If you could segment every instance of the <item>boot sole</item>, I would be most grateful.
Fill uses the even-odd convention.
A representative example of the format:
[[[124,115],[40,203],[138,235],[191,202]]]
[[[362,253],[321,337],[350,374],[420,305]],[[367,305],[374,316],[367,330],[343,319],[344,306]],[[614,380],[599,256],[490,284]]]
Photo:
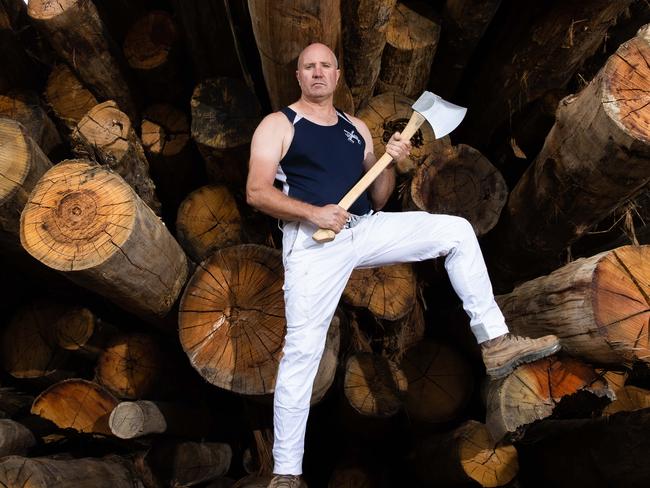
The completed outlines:
[[[536,361],[557,353],[561,349],[561,345],[559,342],[544,349],[523,354],[515,357],[507,363],[500,367],[488,369],[486,369],[486,374],[492,378],[490,379],[500,379],[508,375],[519,365]]]

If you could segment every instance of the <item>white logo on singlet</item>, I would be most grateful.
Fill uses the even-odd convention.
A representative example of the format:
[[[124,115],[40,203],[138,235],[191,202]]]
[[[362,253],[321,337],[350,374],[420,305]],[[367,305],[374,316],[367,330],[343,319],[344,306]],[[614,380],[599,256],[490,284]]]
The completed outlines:
[[[353,143],[354,143],[355,140],[358,144],[361,144],[361,141],[357,134],[356,135],[354,130],[350,131],[344,129],[344,132],[347,138],[348,142]]]

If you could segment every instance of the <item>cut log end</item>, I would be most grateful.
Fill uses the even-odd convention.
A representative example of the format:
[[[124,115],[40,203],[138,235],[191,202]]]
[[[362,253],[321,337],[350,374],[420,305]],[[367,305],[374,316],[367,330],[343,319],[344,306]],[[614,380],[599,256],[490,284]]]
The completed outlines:
[[[0,151],[0,205],[15,194],[16,191],[21,187],[29,172],[30,168],[30,159],[29,148],[24,130],[18,122],[8,118],[0,118],[0,147],[2,147],[2,151]]]
[[[162,11],[151,11],[135,22],[125,38],[123,50],[128,63],[132,68],[142,70],[150,70],[162,65],[167,62],[170,50],[176,41],[178,34],[173,18],[169,13]]]
[[[51,72],[46,85],[45,98],[57,116],[71,126],[75,126],[84,116],[90,110],[99,103],[93,94],[83,85],[79,79],[66,64],[60,63]]]
[[[28,4],[28,12],[29,16],[35,19],[44,20],[50,19],[62,14],[72,7],[79,3],[79,0],[63,0],[54,2],[49,0],[30,0]]]
[[[131,123],[128,116],[123,112],[118,109],[117,105],[114,101],[110,100],[99,104],[92,108],[80,121],[78,125],[78,130],[83,138],[92,145],[100,148],[108,152],[114,157],[119,160],[127,151],[129,147],[129,132],[131,128]]]
[[[167,425],[165,418],[158,407],[152,402],[146,401],[139,401],[137,402],[121,402],[111,413],[109,419],[109,425],[112,433],[116,436],[122,439],[130,439],[154,433],[162,433],[166,431]]]
[[[149,106],[144,112],[141,129],[143,146],[150,153],[166,157],[173,156],[180,153],[187,145],[190,139],[189,132],[189,124],[184,113],[170,105],[160,103]]]

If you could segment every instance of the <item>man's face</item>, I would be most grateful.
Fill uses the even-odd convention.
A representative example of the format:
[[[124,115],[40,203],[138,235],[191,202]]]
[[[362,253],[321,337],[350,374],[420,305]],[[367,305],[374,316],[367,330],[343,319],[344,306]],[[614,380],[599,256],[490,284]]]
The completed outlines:
[[[313,98],[323,98],[329,96],[334,92],[340,73],[336,66],[336,61],[331,51],[325,46],[316,45],[308,48],[304,51],[296,73],[299,85],[303,94]]]

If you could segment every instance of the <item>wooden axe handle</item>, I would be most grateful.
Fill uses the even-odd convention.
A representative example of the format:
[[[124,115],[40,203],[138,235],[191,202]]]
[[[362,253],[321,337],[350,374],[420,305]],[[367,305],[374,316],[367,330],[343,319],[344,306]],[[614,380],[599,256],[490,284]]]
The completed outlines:
[[[381,157],[365,174],[341,200],[338,205],[347,211],[359,197],[373,182],[392,161],[392,158],[386,151]],[[409,140],[423,123],[427,119],[419,113],[414,110],[408,122],[401,134]],[[311,236],[315,241],[321,243],[332,241],[335,237],[336,233],[330,229],[319,229]]]

